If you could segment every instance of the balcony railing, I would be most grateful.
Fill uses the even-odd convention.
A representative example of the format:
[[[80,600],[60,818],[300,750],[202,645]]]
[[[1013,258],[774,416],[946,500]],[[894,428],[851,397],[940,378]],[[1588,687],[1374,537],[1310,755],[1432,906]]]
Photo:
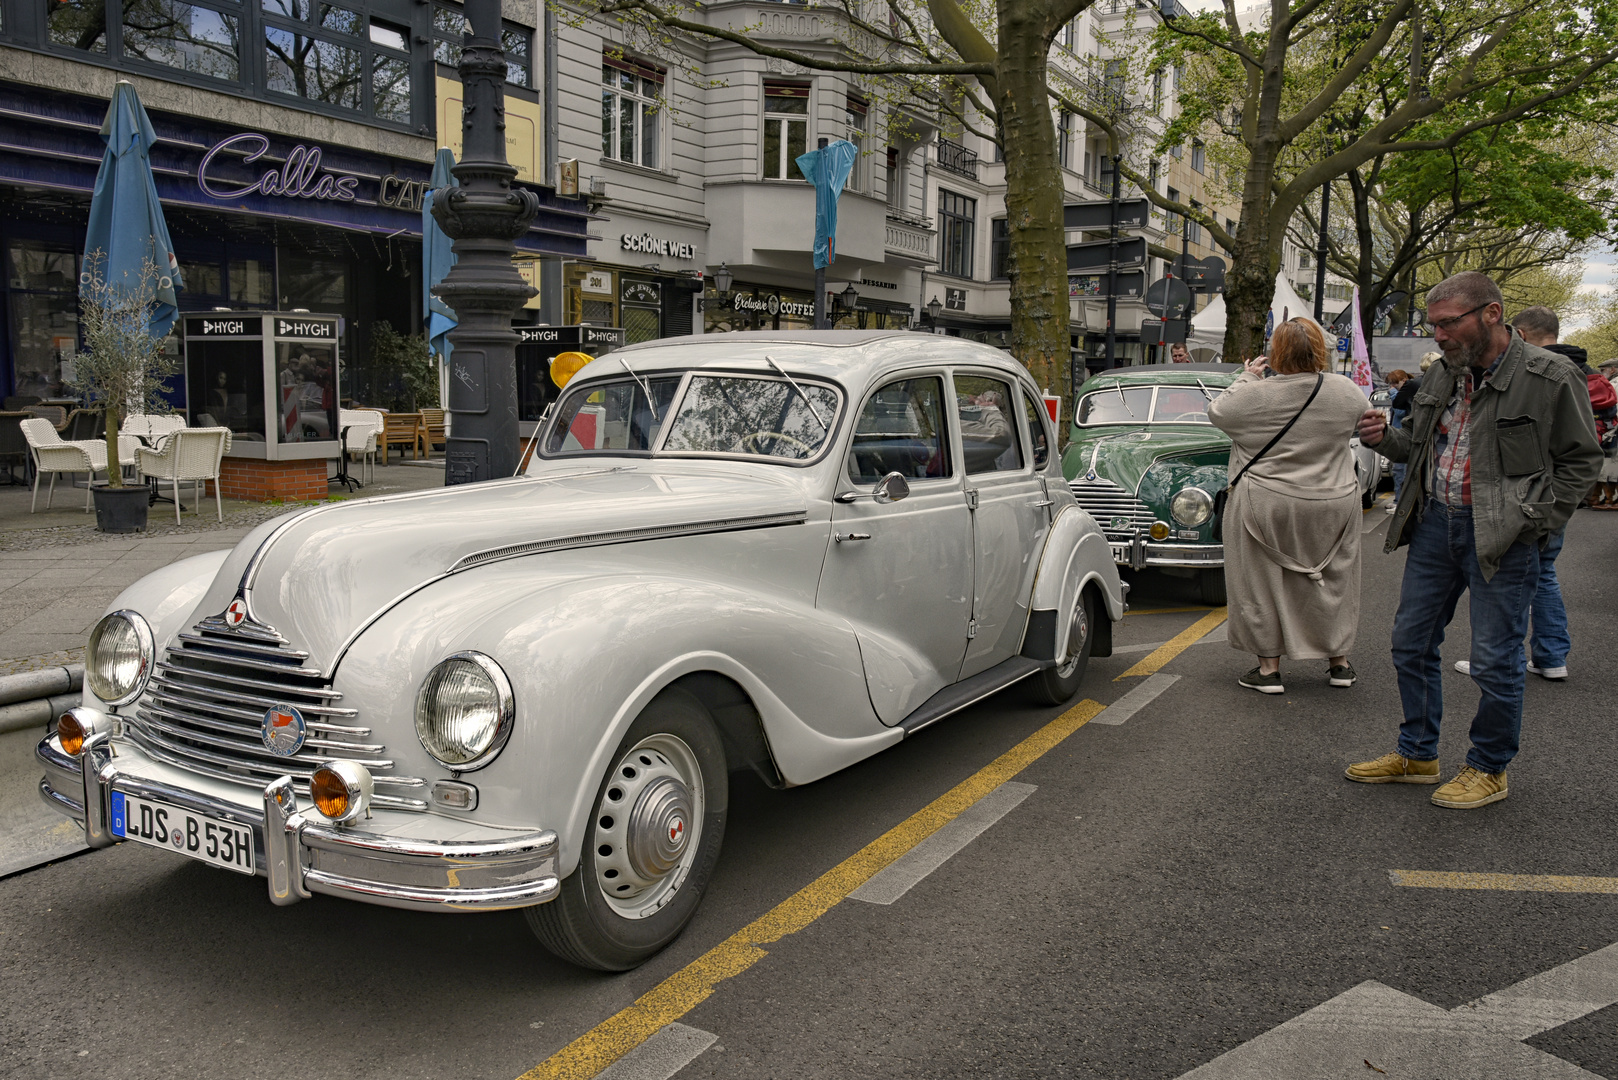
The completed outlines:
[[[934,261],[932,253],[936,233],[928,219],[904,218],[889,214],[886,220],[886,251],[889,256],[918,263],[930,263]]]
[[[937,159],[940,167],[972,180],[976,182],[979,159],[977,154],[961,145],[940,136],[937,145]]]

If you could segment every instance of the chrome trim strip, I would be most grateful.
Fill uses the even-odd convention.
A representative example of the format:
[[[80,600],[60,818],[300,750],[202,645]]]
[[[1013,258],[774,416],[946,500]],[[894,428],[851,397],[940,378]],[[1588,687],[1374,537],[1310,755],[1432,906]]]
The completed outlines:
[[[165,674],[179,674],[234,686],[271,691],[278,699],[289,693],[318,697],[331,701],[340,700],[343,696],[341,692],[322,687],[297,688],[262,680],[258,680],[195,668],[171,665],[167,660],[158,662],[154,677],[160,678]],[[356,715],[358,710],[347,710]]]
[[[206,648],[217,649],[233,657],[244,651],[250,656],[265,656],[282,657],[300,662],[309,658],[309,653],[277,645],[210,637],[186,631],[183,631],[176,635],[178,639],[191,642]]]
[[[205,652],[199,649],[180,649],[169,647],[168,652],[168,662],[177,659],[195,659],[225,662],[249,669],[307,678],[316,682],[325,682],[325,674],[317,670],[286,664],[276,664],[239,654]]]
[[[190,746],[179,747],[164,743],[159,745],[172,754],[197,757],[226,768],[233,766],[246,769],[258,767],[268,771],[287,771],[285,767],[291,764],[308,765],[310,774],[328,759],[353,760],[320,755],[280,757],[261,745],[256,747],[185,729],[176,730],[172,725],[164,722],[175,717],[153,716],[143,709],[136,717],[126,717],[126,727],[152,740],[154,731],[161,732],[200,742],[224,750],[248,752],[249,757],[228,757]],[[383,770],[392,768],[394,763],[389,760],[362,761],[370,768]]]
[[[809,518],[805,510],[783,513],[703,521],[562,537],[484,550],[464,556],[451,566],[447,573],[452,574],[488,563],[542,553],[677,537],[805,524]]]
[[[290,699],[286,696],[276,697],[251,698],[226,691],[209,689],[159,678],[154,681],[157,688],[149,696],[155,700],[169,700],[180,699],[179,704],[195,707],[201,705],[225,715],[233,715],[255,722],[261,719],[265,709]],[[308,714],[328,716],[357,716],[357,710],[304,705],[298,701],[299,711]],[[334,733],[352,735],[368,730],[332,724],[323,724],[319,726]],[[236,708],[226,702],[233,702],[257,707],[253,709]]]
[[[38,783],[38,792],[46,805],[69,817],[82,822],[84,815],[84,809],[82,804],[52,787],[47,778],[41,777]]]
[[[304,876],[307,888],[315,892],[364,900],[381,905],[416,910],[447,910],[490,911],[533,906],[552,900],[560,890],[560,881],[553,875],[509,885],[478,889],[429,888],[367,882],[309,869]]]
[[[185,739],[192,739],[225,749],[242,749],[257,755],[267,755],[267,760],[286,761],[292,759],[275,754],[264,746],[261,739],[255,739],[257,732],[210,718],[192,715],[188,712],[148,704],[146,708],[137,713],[136,722]],[[385,744],[355,744],[323,740],[306,739],[303,746],[329,750],[346,750],[361,754],[377,755],[386,751]],[[224,738],[184,726],[193,724],[227,736],[236,735],[237,739]],[[369,765],[381,766],[382,762],[365,762]]]

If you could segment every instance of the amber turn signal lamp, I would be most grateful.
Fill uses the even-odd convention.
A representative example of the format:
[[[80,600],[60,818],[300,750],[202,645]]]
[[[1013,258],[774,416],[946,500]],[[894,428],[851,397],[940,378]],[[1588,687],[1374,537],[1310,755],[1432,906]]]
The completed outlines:
[[[373,778],[364,766],[352,761],[332,761],[324,764],[314,771],[310,781],[310,793],[317,810],[326,818],[337,823],[349,822],[364,813],[368,806],[373,791]]]
[[[1164,522],[1159,521],[1154,523],[1150,526],[1149,533],[1151,539],[1160,541],[1165,539],[1169,536],[1170,530],[1168,525]]]
[[[556,356],[549,367],[552,380],[558,387],[565,387],[575,374],[595,359],[587,354],[576,351],[566,351]]]
[[[70,710],[58,718],[57,733],[62,750],[70,756],[78,756],[82,751],[85,740],[91,733],[89,726],[81,722]]]

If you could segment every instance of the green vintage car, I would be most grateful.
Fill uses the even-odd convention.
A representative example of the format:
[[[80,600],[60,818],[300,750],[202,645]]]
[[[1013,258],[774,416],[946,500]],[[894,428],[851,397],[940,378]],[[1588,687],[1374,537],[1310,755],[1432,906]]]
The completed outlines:
[[[1226,487],[1230,440],[1207,420],[1206,405],[1241,372],[1237,364],[1180,364],[1114,369],[1090,378],[1078,389],[1069,443],[1063,458],[1063,472],[1080,506],[1088,511],[1108,537],[1116,563],[1136,569],[1158,569],[1170,575],[1196,579],[1203,602],[1222,605],[1226,600],[1223,545],[1211,536],[1214,497]]]
[[[1116,563],[1136,570],[1155,569],[1169,575],[1195,579],[1203,602],[1218,605],[1226,603],[1223,544],[1211,537],[1214,497],[1227,486],[1230,439],[1207,420],[1206,405],[1241,373],[1240,365],[1195,363],[1112,369],[1089,379],[1078,389],[1069,443],[1063,457],[1063,473],[1080,506],[1091,514],[1108,538]],[[1371,507],[1382,472],[1382,459],[1352,436],[1348,437],[1364,507]]]

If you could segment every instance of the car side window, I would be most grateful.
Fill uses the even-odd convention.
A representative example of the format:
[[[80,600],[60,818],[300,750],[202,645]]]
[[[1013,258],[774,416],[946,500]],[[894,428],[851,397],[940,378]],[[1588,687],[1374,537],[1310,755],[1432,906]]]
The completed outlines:
[[[1037,402],[1024,391],[1022,397],[1031,438],[1034,467],[1041,470],[1049,461],[1049,442],[1044,420],[1048,414],[1044,414],[1044,400]]]
[[[963,453],[967,474],[1022,470],[1023,461],[1013,405],[1015,400],[1011,386],[1004,381],[981,376],[957,374],[954,378],[957,409],[961,425]]]
[[[946,478],[952,473],[945,423],[943,381],[938,375],[900,380],[884,385],[870,396],[859,414],[848,459],[848,475],[854,483],[873,484],[892,471],[913,479]]]

